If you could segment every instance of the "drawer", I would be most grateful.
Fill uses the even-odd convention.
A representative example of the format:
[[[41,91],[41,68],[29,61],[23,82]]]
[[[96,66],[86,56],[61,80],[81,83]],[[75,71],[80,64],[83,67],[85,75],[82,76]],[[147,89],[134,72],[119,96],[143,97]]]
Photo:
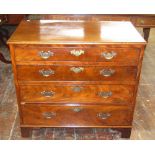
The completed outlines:
[[[126,16],[122,16],[116,15],[118,16],[113,15],[109,16],[103,15],[99,16],[98,17],[97,15],[96,20],[103,21],[130,21],[131,20],[130,17]],[[94,18],[92,17],[94,20],[95,18],[94,16]]]
[[[17,76],[18,80],[23,81],[122,81],[132,81],[136,80],[137,74],[137,68],[135,67],[127,67],[99,66],[73,66],[45,65],[20,65],[18,66],[17,67]]]
[[[132,117],[132,110],[129,108],[125,106],[55,106],[45,105],[27,104],[21,106],[23,122],[23,124],[30,125],[38,125],[58,127],[75,127],[104,126],[120,126],[131,125]]]
[[[148,27],[146,26],[151,27],[155,26],[155,17],[147,17],[143,18],[145,17],[139,17],[141,18],[137,18],[136,25],[137,26],[145,26]]]
[[[139,50],[135,48],[125,48],[111,47],[107,46],[99,48],[92,47],[88,48],[84,47],[80,48],[61,48],[43,47],[33,46],[28,47],[28,48],[20,46],[18,48],[18,45],[15,49],[15,58],[18,64],[18,61],[87,61],[110,62],[124,62],[124,61],[129,64],[137,64],[137,63],[139,59]]]
[[[22,102],[44,102],[61,103],[65,103],[69,104],[76,103],[92,103],[113,104],[117,105],[122,104],[131,104],[134,92],[134,86],[130,85],[84,85],[86,84],[81,85],[75,84],[66,85],[62,84],[34,85],[20,85],[20,97]]]

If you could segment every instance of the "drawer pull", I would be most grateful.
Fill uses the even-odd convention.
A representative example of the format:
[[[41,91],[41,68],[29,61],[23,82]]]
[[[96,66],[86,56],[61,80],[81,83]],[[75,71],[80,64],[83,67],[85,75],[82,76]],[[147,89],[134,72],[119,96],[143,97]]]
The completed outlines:
[[[46,70],[42,69],[44,70],[39,70],[39,73],[45,77],[47,77],[54,74],[55,72],[52,70]]]
[[[77,57],[85,53],[85,51],[81,50],[74,50],[76,49],[72,50],[71,49],[70,54],[71,54]]]
[[[75,92],[81,92],[81,91],[83,88],[79,86],[76,86],[72,87],[72,90]]]
[[[117,53],[113,51],[111,52],[102,52],[101,55],[103,57],[107,60],[110,60],[114,58],[117,54]]]
[[[112,96],[112,92],[110,91],[108,92],[99,92],[98,94],[100,97],[107,98],[111,96]]]
[[[109,77],[113,75],[115,72],[115,70],[109,69],[104,69],[100,71],[100,74],[105,77]]]
[[[108,113],[101,112],[97,114],[97,117],[102,118],[100,119],[104,120],[110,117],[111,115],[112,114]]]
[[[79,73],[85,70],[84,69],[83,67],[72,67],[69,69],[75,73]]]
[[[54,55],[54,53],[50,51],[44,52],[46,51],[40,51],[39,54],[40,57],[44,59],[48,59],[50,57]]]
[[[54,96],[55,92],[51,91],[43,91],[42,90],[41,95],[45,97],[50,97]]]
[[[72,111],[76,112],[80,112],[82,109],[78,107],[72,109],[74,110]]]
[[[140,24],[144,24],[145,23],[144,20],[139,21],[142,23]]]
[[[54,112],[46,112],[42,113],[43,117],[47,119],[50,119],[56,116],[56,113]]]

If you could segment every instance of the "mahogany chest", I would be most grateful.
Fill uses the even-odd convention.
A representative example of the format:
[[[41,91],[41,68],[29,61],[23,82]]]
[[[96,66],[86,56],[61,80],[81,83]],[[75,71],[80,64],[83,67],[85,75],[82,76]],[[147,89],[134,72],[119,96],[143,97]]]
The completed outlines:
[[[22,136],[29,136],[33,127],[82,127],[113,128],[122,131],[122,137],[129,137],[131,131],[135,104],[144,50],[146,44],[144,40],[130,22],[92,21],[67,21],[45,20],[28,21],[23,20],[11,37],[8,42],[10,47],[18,104],[19,108],[21,132]]]

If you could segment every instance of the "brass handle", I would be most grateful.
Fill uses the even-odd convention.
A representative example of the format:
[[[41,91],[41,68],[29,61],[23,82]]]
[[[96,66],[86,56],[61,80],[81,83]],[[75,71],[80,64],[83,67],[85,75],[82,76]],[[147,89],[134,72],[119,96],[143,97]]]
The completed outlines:
[[[56,116],[56,112],[45,112],[41,114],[44,116],[43,117],[47,119],[50,119],[55,117]]]
[[[42,90],[41,95],[45,97],[50,97],[54,96],[55,92],[51,91],[43,91]]]
[[[51,69],[47,70],[41,69],[43,70],[39,70],[39,73],[45,77],[47,77],[54,74],[55,72],[52,70]]]
[[[144,20],[139,21],[143,24],[145,23]]]
[[[110,91],[108,92],[99,92],[98,94],[100,97],[107,98],[111,96],[112,96],[112,92]]]
[[[77,57],[85,53],[85,51],[81,50],[74,50],[76,49],[72,50],[71,49],[70,54],[71,54]]]
[[[111,69],[104,69],[100,71],[100,74],[105,77],[109,77],[113,75],[115,72],[115,70]]]
[[[54,53],[50,51],[44,52],[46,51],[40,51],[39,54],[40,57],[44,59],[48,59],[50,57],[54,55]]]
[[[108,113],[101,112],[97,114],[97,117],[102,118],[100,119],[104,120],[110,117],[111,115],[112,114]]]
[[[82,109],[78,107],[71,109],[75,112],[80,112]]]
[[[79,73],[85,70],[84,69],[83,67],[72,67],[69,69],[75,73]]]
[[[113,51],[111,52],[102,52],[101,55],[103,57],[107,60],[110,60],[114,58],[117,54],[117,53]]]
[[[1,25],[7,22],[8,20],[6,15],[5,14],[4,18],[0,19],[0,23]]]
[[[79,86],[76,86],[72,87],[72,90],[75,92],[81,92],[81,91],[83,88]]]

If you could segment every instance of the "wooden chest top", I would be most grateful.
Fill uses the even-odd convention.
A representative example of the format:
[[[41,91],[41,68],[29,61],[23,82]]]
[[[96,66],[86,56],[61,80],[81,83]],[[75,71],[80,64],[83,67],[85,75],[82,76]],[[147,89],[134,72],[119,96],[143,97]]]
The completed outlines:
[[[11,37],[8,42],[10,44],[121,44],[125,43],[130,44],[145,44],[145,41],[130,22],[125,22],[97,21],[89,22],[91,21],[66,21],[44,20],[40,20],[34,21],[36,20],[25,21],[23,20],[18,27],[14,33]]]

